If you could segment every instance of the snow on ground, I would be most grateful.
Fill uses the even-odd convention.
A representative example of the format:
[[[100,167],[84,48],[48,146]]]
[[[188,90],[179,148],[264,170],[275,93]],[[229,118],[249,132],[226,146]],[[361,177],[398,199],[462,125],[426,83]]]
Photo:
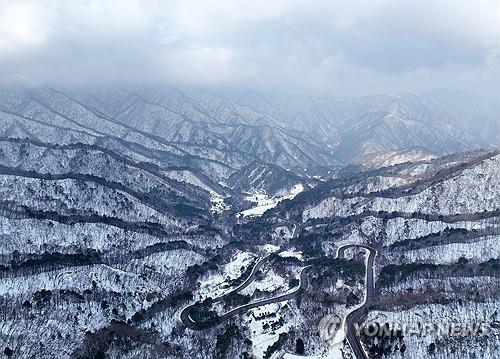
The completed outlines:
[[[206,191],[210,193],[211,197],[211,202],[212,206],[210,211],[214,213],[221,213],[229,209],[231,207],[224,203],[224,197],[218,193],[206,183],[190,171],[186,170],[173,170],[171,171],[163,171],[163,175],[164,174],[173,179],[177,181],[187,183],[201,188]]]
[[[274,196],[268,196],[264,191],[260,190],[246,197],[248,201],[256,204],[256,206],[249,209],[243,211],[237,214],[238,217],[255,217],[260,216],[270,209],[276,207],[279,202],[286,199],[292,199],[304,190],[303,184],[297,184],[289,192],[282,195]]]
[[[171,333],[174,328],[178,325],[178,321],[172,319],[176,317],[176,313],[178,309],[170,307],[164,309],[153,316],[139,325],[143,330],[150,330],[151,328],[155,328],[164,340],[168,340]]]
[[[321,352],[317,354],[311,355],[303,355],[305,356],[299,355],[290,354],[288,353],[284,354],[283,359],[343,359],[342,352],[343,344],[339,343],[328,347],[323,348]]]
[[[320,320],[318,324],[319,334],[319,342],[309,343],[310,345],[306,351],[307,355],[296,355],[289,353],[285,353],[283,357],[285,359],[343,359],[344,357],[342,353],[350,353],[351,351],[350,347],[346,346],[344,348],[344,336],[345,338],[344,330],[339,330],[335,336],[331,337],[329,333],[325,333],[322,324],[322,320],[326,323],[331,322],[328,315]],[[338,305],[330,314],[338,314],[341,318],[345,318],[353,309],[346,309],[344,305]]]
[[[432,304],[419,305],[407,310],[387,311],[369,311],[367,322],[390,323],[397,323],[409,325],[430,323],[435,325],[445,323],[479,324],[484,322],[490,323],[494,320],[499,320],[498,309],[500,305],[500,301],[496,299],[481,303],[473,302],[458,302],[446,305]],[[479,334],[466,336],[456,335],[451,336],[439,334],[435,331],[431,331],[425,335],[406,334],[404,339],[407,349],[405,354],[413,359],[430,358],[427,349],[431,342],[436,343],[437,339],[441,339],[448,343],[454,341],[453,348],[436,345],[436,352],[432,357],[438,359],[478,358],[489,359],[500,358],[500,349],[498,345],[499,335],[498,330],[491,329],[487,332],[488,338]],[[389,358],[401,358],[400,354],[394,354]]]
[[[11,278],[7,277],[0,279],[0,295],[28,295],[38,290],[60,290],[64,289],[73,290],[79,293],[85,289],[93,287],[92,282],[96,282],[101,290],[123,293],[130,292],[146,293],[154,291],[161,292],[162,288],[158,285],[147,280],[136,274],[119,270],[103,264],[74,267],[40,273],[26,277],[21,280],[16,277]]]
[[[272,233],[272,236],[273,240],[279,241],[283,239],[289,239],[293,237],[294,230],[291,230],[289,226],[283,225],[285,226],[282,226],[276,227]]]
[[[284,257],[282,258],[293,257],[299,259],[299,260],[303,260],[303,256],[301,251],[295,251],[294,249],[290,249],[290,250],[283,251],[279,253],[279,256]]]
[[[298,184],[294,185],[291,189],[289,193],[280,193],[280,194],[283,198],[284,199],[291,199],[298,195],[300,193],[304,191],[304,186],[300,183]]]
[[[158,253],[154,253],[148,256],[138,259],[134,259],[126,263],[126,270],[136,272],[147,272],[148,270],[158,272],[165,275],[172,276],[179,276],[190,266],[194,264],[201,264],[206,258],[195,252],[182,249],[178,250],[172,250]]]
[[[419,261],[443,264],[455,263],[460,257],[464,257],[471,261],[478,262],[486,261],[492,258],[498,258],[500,255],[500,248],[499,244],[500,236],[489,236],[469,243],[452,243],[428,247],[416,250],[406,251],[403,256],[396,251],[393,256],[403,258],[405,262],[415,262]]]
[[[48,220],[21,218],[9,218],[0,215],[0,254],[9,254],[16,250],[22,253],[41,253],[45,251],[57,251],[65,253],[73,253],[81,248],[103,251],[122,247],[132,251],[161,242],[180,240],[188,240],[192,237],[175,235],[160,238],[149,234],[130,231],[100,223],[75,223],[70,225]],[[195,238],[194,245],[201,241]]]
[[[109,319],[104,316],[99,302],[88,302],[82,307],[80,303],[71,303],[66,303],[63,310],[52,308],[42,308],[29,318],[25,318],[21,315],[14,320],[1,320],[0,325],[0,346],[2,350],[7,346],[15,350],[13,358],[41,358],[47,359],[56,357],[61,359],[74,357],[74,352],[83,340],[87,331],[95,332],[106,325]],[[33,352],[38,348],[38,352]],[[36,347],[33,343],[37,343]]]
[[[335,286],[335,287],[339,289],[343,287],[344,286],[344,282],[343,280],[339,278],[336,283]]]
[[[347,308],[342,315],[343,322],[342,323],[342,328],[347,327],[345,322],[348,315],[359,308],[363,306],[366,301],[367,297],[367,291],[365,287],[363,297],[363,301],[355,306]],[[346,334],[345,330],[339,330],[331,341],[332,344],[342,343],[345,338]],[[368,257],[368,251],[364,250],[365,254],[365,267],[367,267]],[[335,285],[336,287],[344,285],[344,283],[338,281]],[[365,274],[365,283],[367,282],[366,278],[367,274]],[[354,249],[359,250],[358,247]]]
[[[221,213],[230,209],[230,205],[229,205],[224,202],[224,197],[217,193],[213,192],[211,194],[211,202],[212,206],[210,210],[211,212],[216,213]]]
[[[229,291],[229,285],[228,281],[236,279],[242,275],[248,267],[254,262],[255,256],[254,254],[246,252],[239,252],[233,256],[230,262],[223,267],[222,273],[215,274],[206,276],[201,279],[200,288],[194,293],[196,302],[204,299],[210,297],[214,298],[218,297]]]
[[[286,300],[285,302],[268,304],[251,310],[243,316],[244,321],[250,332],[250,336],[253,346],[253,353],[256,358],[262,358],[268,347],[275,343],[279,339],[279,335],[294,329],[300,320],[300,313],[289,309]],[[338,340],[339,343],[323,342],[320,347],[316,349],[314,354],[302,356],[286,353],[282,350],[275,353],[274,357],[293,359],[342,359],[343,342],[344,334],[342,332]],[[339,312],[344,318],[357,307],[347,309],[343,305]],[[283,324],[277,324],[273,331],[272,323],[278,323],[281,319]],[[266,323],[270,327],[263,328]],[[292,292],[295,288],[289,290]],[[299,272],[296,276],[299,277]]]
[[[384,153],[376,154],[369,156],[366,160],[362,165],[363,167],[370,168],[385,167],[407,162],[413,162],[428,161],[439,157],[430,153],[426,153],[421,151],[415,150],[409,150],[404,152],[400,151],[389,151]],[[425,162],[422,166],[426,166]]]
[[[212,195],[217,195],[217,193],[209,186],[192,172],[188,170],[172,170],[168,171],[162,171],[163,174],[172,179],[177,181],[187,183],[199,187],[208,192]]]
[[[450,276],[445,279],[423,278],[412,278],[404,281],[400,281],[397,283],[388,287],[381,289],[381,293],[398,293],[411,291],[412,295],[420,293],[426,293],[430,291],[438,292],[442,294],[449,293],[455,293],[457,289],[459,290],[464,288],[478,290],[481,294],[489,290],[487,289],[498,287],[500,282],[500,278],[488,276],[468,277],[452,277]]]
[[[410,176],[412,177],[419,176],[425,173],[430,166],[430,164],[428,163],[419,163],[421,164],[416,164],[400,171],[401,176]]]
[[[286,333],[296,325],[298,313],[289,310],[288,300],[283,302],[267,304],[250,310],[244,315],[243,319],[250,332],[250,338],[252,342],[253,349],[253,353],[256,358],[263,358],[267,348],[273,344],[278,340],[281,333]],[[286,288],[286,283],[282,278],[275,275],[273,285],[279,281],[282,286]],[[289,292],[295,291],[298,288],[292,288]],[[301,275],[297,273],[297,279]]]
[[[354,229],[346,236],[345,236],[340,240],[335,243],[338,249],[344,245],[351,244],[364,244],[366,240],[364,236],[362,235],[358,229]]]
[[[391,188],[404,185],[408,183],[408,179],[395,176],[391,177],[387,176],[375,176],[369,178],[365,180],[349,186],[345,188],[346,193],[369,193],[381,191]]]
[[[238,216],[245,217],[255,217],[260,216],[269,209],[276,207],[280,200],[278,198],[274,197],[267,196],[266,194],[254,194],[246,199],[251,202],[256,203],[256,206],[238,213],[237,217]]]
[[[500,195],[500,183],[498,179],[500,175],[500,155],[496,155],[472,167],[465,169],[454,176],[432,185],[418,192],[408,195],[394,198],[390,197],[368,197],[340,198],[333,196],[328,197],[306,209],[303,213],[303,221],[314,218],[325,218],[333,215],[345,217],[360,213],[367,210],[376,211],[432,214],[447,215],[453,215],[459,213],[477,213],[485,211],[493,211],[497,209]],[[482,194],[479,198],[477,193]]]
[[[410,219],[397,217],[387,220],[386,223],[385,229],[387,236],[384,244],[387,246],[399,241],[402,241],[408,239],[413,239],[426,236],[432,234],[437,234],[441,231],[447,228],[462,228],[468,230],[479,230],[491,227],[498,227],[496,220],[486,219],[475,221],[463,221],[452,223],[447,223],[440,221],[431,221],[416,218]]]
[[[195,247],[202,249],[213,249],[222,247],[227,242],[220,235],[216,234],[216,235],[208,237],[205,235],[182,236],[174,237],[180,240],[182,240]]]
[[[262,246],[263,251],[267,253],[272,253],[276,252],[281,248],[277,246],[272,244],[266,244]]]
[[[275,329],[271,327],[265,329],[263,325],[267,324],[271,325],[279,321],[282,316],[280,312],[287,302],[274,303],[255,308],[249,311],[244,317],[244,319],[250,331],[253,353],[258,358],[263,358],[264,354],[268,347],[275,343],[279,338],[279,334],[288,332],[289,326],[286,322],[281,326]],[[275,316],[270,317],[274,312]]]
[[[248,287],[241,291],[241,294],[248,295],[252,296],[256,290],[267,292],[272,292],[279,289],[287,289],[287,284],[285,279],[277,274],[272,269],[268,269],[261,280],[256,280],[251,283]]]
[[[120,296],[127,306],[120,307],[120,314],[128,318],[138,311],[149,307],[153,303],[148,298],[155,300],[169,293],[165,287],[148,278],[132,273],[125,272],[105,265],[95,265],[68,268],[40,273],[23,278],[1,278],[0,283],[0,295],[6,298],[34,298],[35,292],[43,290],[50,291],[59,291],[66,290],[81,294],[87,290],[112,293]],[[94,330],[100,326],[93,324],[93,319],[102,324],[102,319],[97,317],[93,318],[88,317],[89,325]],[[59,311],[59,307],[51,307],[55,311]],[[63,312],[68,313],[65,308]]]

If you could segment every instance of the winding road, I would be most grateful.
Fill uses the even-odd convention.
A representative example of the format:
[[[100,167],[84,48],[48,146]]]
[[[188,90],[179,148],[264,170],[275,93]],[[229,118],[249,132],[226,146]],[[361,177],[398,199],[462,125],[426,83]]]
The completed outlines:
[[[301,292],[307,288],[308,282],[306,273],[306,269],[310,267],[308,266],[302,268],[300,272],[300,283],[298,287],[292,292],[285,293],[281,295],[275,297],[262,300],[244,305],[234,309],[220,316],[220,320],[221,322],[229,319],[235,316],[243,313],[250,309],[269,304],[274,303],[285,301],[293,298],[297,296]]]
[[[365,245],[352,244],[354,245],[346,245],[339,248],[337,252],[337,258],[343,258],[346,249],[356,247],[366,249],[369,253],[366,266],[366,294],[364,303],[360,307],[348,314],[345,321],[345,325],[347,326],[347,339],[352,349],[354,354],[357,359],[367,359],[369,358],[364,350],[356,333],[355,323],[361,324],[366,316],[368,311],[367,309],[373,300],[375,291],[375,284],[373,271],[374,263],[377,252],[375,248]]]
[[[233,294],[241,291],[251,284],[255,279],[256,274],[270,259],[272,255],[269,255],[260,259],[259,259],[253,268],[250,274],[244,282],[234,289],[228,292],[223,295],[216,298],[212,299],[212,303],[216,303],[221,301],[229,297]],[[195,330],[205,329],[204,328],[200,328],[191,318],[189,315],[192,309],[196,307],[200,303],[195,303],[188,306],[183,309],[180,314],[180,318],[181,322],[189,328]],[[218,321],[221,322],[221,316]]]
[[[231,310],[220,316],[215,324],[219,324],[233,317],[241,314],[253,308],[268,304],[280,302],[294,298],[301,292],[307,288],[308,280],[307,282],[306,270],[310,266],[306,266],[301,269],[300,273],[299,286],[292,292],[285,293],[281,295],[274,297],[246,304]],[[267,263],[271,256],[268,255],[257,262],[248,278],[239,286],[233,290],[223,295],[212,300],[212,303],[216,303],[221,301],[233,294],[241,291],[254,281],[256,273]],[[206,328],[200,326],[190,318],[190,314],[191,310],[201,303],[195,303],[188,306],[183,309],[180,314],[180,321],[187,327],[194,330],[201,330]]]
[[[360,340],[357,336],[356,331],[355,324],[363,321],[367,313],[367,309],[373,299],[375,291],[373,268],[375,259],[377,253],[376,249],[366,245],[358,244],[348,244],[338,248],[336,258],[344,258],[346,250],[350,248],[362,248],[368,251],[369,255],[366,264],[366,291],[365,300],[363,304],[348,315],[345,320],[345,324],[347,327],[347,339],[357,359],[369,359],[361,344]],[[301,269],[300,274],[299,286],[294,291],[270,298],[246,304],[231,310],[220,316],[214,325],[217,325],[249,310],[264,305],[285,301],[293,298],[302,292],[307,289],[308,283],[306,272],[310,266],[306,266]],[[233,290],[219,297],[213,299],[212,303],[220,302],[232,294],[239,292],[245,288],[255,280],[255,275],[269,260],[271,256],[269,255],[260,259],[255,265],[247,279],[239,286]],[[193,330],[207,329],[194,322],[190,316],[191,310],[201,303],[195,303],[184,308],[180,314],[180,321],[187,327]]]

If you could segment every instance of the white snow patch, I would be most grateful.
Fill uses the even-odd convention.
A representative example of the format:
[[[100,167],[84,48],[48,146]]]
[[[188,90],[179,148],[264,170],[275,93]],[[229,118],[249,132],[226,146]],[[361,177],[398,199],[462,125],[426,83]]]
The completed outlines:
[[[387,311],[369,311],[367,322],[383,322],[408,324],[421,323],[456,323],[458,318],[461,323],[472,324],[489,323],[493,320],[498,320],[498,308],[500,303],[497,298],[480,303],[476,302],[453,303],[445,305],[439,304],[431,304],[419,305],[407,310]],[[471,358],[496,359],[500,357],[500,348],[497,344],[498,335],[490,332],[491,338],[484,338],[480,335],[473,335],[460,337],[460,341],[455,341],[453,350],[458,354],[453,354],[448,347],[437,346],[437,350],[433,357],[437,359],[458,358]],[[454,336],[444,336],[435,331],[431,331],[426,335],[405,335],[404,339],[407,349],[411,351],[411,359],[418,359],[430,358],[427,349],[429,344],[439,339],[447,341],[453,340]],[[399,354],[395,355],[391,358],[400,358]]]
[[[268,270],[265,275],[261,280],[256,280],[251,283],[248,287],[241,291],[241,294],[248,295],[252,296],[256,290],[267,292],[273,292],[281,288],[286,289],[286,280],[282,277],[277,274],[272,270]]]
[[[335,286],[340,289],[341,288],[344,286],[344,282],[343,280],[339,278],[336,283]]]
[[[268,347],[275,343],[279,338],[279,334],[288,332],[288,326],[286,321],[284,325],[274,330],[271,328],[263,329],[264,324],[271,324],[278,321],[281,317],[279,311],[287,302],[281,302],[279,303],[274,303],[255,308],[245,315],[244,319],[250,330],[250,334],[252,343],[253,354],[258,358],[263,358],[264,354]],[[277,314],[273,317],[268,317],[262,318],[262,317],[273,313]]]
[[[252,263],[255,256],[254,254],[246,252],[239,252],[232,257],[230,262],[225,265],[222,272],[208,277],[204,277],[201,281],[199,290],[194,293],[196,301],[204,300],[209,297],[215,298],[220,296],[229,291],[229,281],[238,278],[246,269]]]
[[[299,183],[292,188],[289,192],[283,195],[275,196],[270,196],[261,190],[258,191],[245,198],[251,202],[256,203],[256,206],[238,213],[236,217],[255,217],[263,215],[266,211],[277,206],[278,203],[286,199],[292,199],[304,190],[303,184]]]
[[[284,354],[283,359],[343,359],[342,351],[343,345],[342,343],[338,343],[322,350],[322,352],[317,354],[304,356],[291,354],[288,353]]]
[[[287,250],[288,251],[283,251],[279,253],[279,256],[284,257],[282,258],[292,257],[296,258],[300,260],[303,260],[303,256],[301,251]]]
[[[277,252],[280,248],[281,247],[271,244],[266,244],[262,246],[262,249],[267,253],[272,253]]]
[[[428,247],[420,249],[406,251],[402,257],[405,262],[415,262],[419,261],[443,264],[455,263],[459,258],[464,257],[474,262],[481,262],[486,261],[492,258],[498,258],[500,255],[500,248],[499,244],[500,236],[491,236],[469,243],[452,243]],[[393,255],[398,256],[397,252]]]
[[[230,209],[230,205],[226,204],[224,201],[224,197],[217,193],[213,192],[212,194],[211,192],[211,202],[212,206],[210,210],[211,212],[216,213],[221,213]]]

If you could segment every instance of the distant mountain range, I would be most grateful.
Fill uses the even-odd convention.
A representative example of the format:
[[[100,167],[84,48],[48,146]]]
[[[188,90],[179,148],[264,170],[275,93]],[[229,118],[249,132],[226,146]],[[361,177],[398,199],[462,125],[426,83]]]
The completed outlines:
[[[364,97],[348,100],[341,100],[329,97],[313,97],[308,95],[296,96],[273,96],[265,97],[261,94],[251,93],[240,98],[240,102],[274,117],[287,124],[291,128],[301,131],[327,144],[338,158],[348,162],[376,152],[403,149],[409,147],[419,147],[438,154],[447,154],[484,147],[498,146],[500,142],[500,106],[496,101],[452,91],[433,91],[420,96],[412,95],[389,96],[385,95]]]
[[[440,155],[481,148],[499,146],[500,106],[491,101],[454,92],[433,92],[421,96],[407,95],[392,97],[384,95],[345,100],[326,97],[318,98],[307,96],[265,96],[254,92],[232,99],[190,89],[184,90],[171,88],[103,89],[55,89],[45,88],[5,90],[0,91],[0,136],[7,138],[28,138],[47,143],[86,143],[117,151],[132,158],[169,166],[188,166],[217,181],[256,161],[280,166],[286,169],[318,171],[325,168],[338,167],[350,162],[358,162],[374,153],[402,150],[415,147]]]

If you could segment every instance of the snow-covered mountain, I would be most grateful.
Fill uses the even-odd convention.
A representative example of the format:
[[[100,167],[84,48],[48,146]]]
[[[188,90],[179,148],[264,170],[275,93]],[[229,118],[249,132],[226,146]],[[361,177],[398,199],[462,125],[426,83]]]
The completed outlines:
[[[239,97],[240,102],[276,117],[291,127],[304,132],[317,139],[323,141],[333,149],[336,156],[346,161],[351,161],[375,152],[399,150],[409,147],[421,147],[428,151],[443,155],[468,150],[494,146],[498,147],[500,139],[500,108],[497,102],[483,97],[473,96],[458,92],[441,90],[429,92],[419,96],[406,94],[397,96],[379,95],[346,100],[329,97],[314,97],[307,95],[294,96],[274,95],[265,96],[261,94],[252,93]]]
[[[15,137],[36,139],[48,143],[70,143],[81,142],[117,150],[139,160],[153,161],[158,164],[194,167],[212,178],[227,178],[229,174],[256,160],[276,164],[285,168],[331,166],[339,164],[332,151],[310,137],[283,128],[272,118],[248,108],[217,97],[194,93],[192,98],[176,89],[141,89],[136,90],[114,89],[97,91],[39,88],[0,92],[0,105],[2,137]]]
[[[319,182],[319,180],[298,175],[290,171],[274,165],[261,163],[254,161],[249,165],[234,173],[230,176],[227,183],[231,188],[244,193],[252,193],[258,190],[264,191],[270,195],[277,195],[289,192],[294,187],[298,185],[302,187],[311,187]]]
[[[363,157],[358,158],[354,163],[364,169],[373,169],[390,166],[407,162],[417,162],[429,160],[439,157],[439,156],[420,147],[410,147],[400,150],[396,150],[384,152],[377,152],[369,154]]]
[[[365,323],[433,324],[454,322],[471,324],[482,323],[490,329],[479,336],[458,335],[452,338],[432,331],[424,337],[408,335],[390,338],[362,336],[365,350],[375,359],[383,354],[390,358],[427,358],[430,353],[439,358],[483,357],[492,358],[498,356],[498,343],[500,339],[498,329],[500,274],[498,263],[500,256],[500,151],[484,151],[458,154],[440,158],[396,165],[359,173],[327,182],[299,195],[292,200],[283,202],[265,214],[261,221],[265,223],[275,223],[285,218],[302,226],[302,235],[290,242],[296,250],[315,255],[332,255],[339,246],[354,243],[372,246],[379,252],[375,271],[376,295]]]
[[[55,143],[55,136],[65,143],[76,141],[100,145],[170,164],[189,165],[217,177],[224,177],[256,160],[290,169],[338,166],[374,153],[401,150],[414,146],[439,155],[481,148],[495,147],[500,144],[499,107],[495,101],[451,91],[434,91],[422,95],[372,96],[348,100],[324,97],[277,95],[268,96],[254,92],[241,96],[219,96],[196,90],[161,87],[146,88],[68,89],[38,88],[0,91],[0,112],[2,116],[2,136],[25,137]]]

